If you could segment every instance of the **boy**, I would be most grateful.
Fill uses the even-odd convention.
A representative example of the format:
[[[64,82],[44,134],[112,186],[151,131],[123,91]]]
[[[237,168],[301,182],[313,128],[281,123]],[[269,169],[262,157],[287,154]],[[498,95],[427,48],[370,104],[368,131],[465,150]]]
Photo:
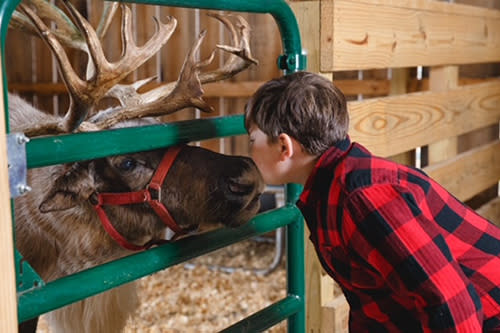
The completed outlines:
[[[345,97],[331,82],[318,75],[305,72],[299,72],[266,82],[250,99],[245,110],[245,125],[249,133],[251,155],[268,184],[298,183],[305,186],[297,205],[305,218],[314,245],[323,267],[329,275],[337,281],[350,305],[350,332],[500,332],[500,229],[460,202],[421,171],[374,156],[361,145],[351,142],[347,133],[349,123]]]

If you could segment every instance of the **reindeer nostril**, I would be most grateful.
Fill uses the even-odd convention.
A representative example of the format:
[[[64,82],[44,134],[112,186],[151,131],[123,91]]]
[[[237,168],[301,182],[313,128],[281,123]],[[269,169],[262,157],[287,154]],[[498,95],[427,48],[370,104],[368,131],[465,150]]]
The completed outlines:
[[[254,189],[254,184],[244,184],[234,180],[230,179],[228,182],[228,187],[230,192],[234,194],[244,196],[244,195],[248,195],[252,193]]]

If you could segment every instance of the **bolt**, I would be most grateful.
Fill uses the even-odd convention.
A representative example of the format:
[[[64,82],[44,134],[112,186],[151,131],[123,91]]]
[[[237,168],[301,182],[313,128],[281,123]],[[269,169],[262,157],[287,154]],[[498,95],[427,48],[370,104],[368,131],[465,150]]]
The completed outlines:
[[[17,189],[20,195],[22,195],[32,190],[33,189],[29,186],[25,184],[19,184],[17,187]]]
[[[29,142],[31,140],[28,137],[23,134],[18,134],[16,138],[17,139],[17,143],[20,144],[25,144]]]

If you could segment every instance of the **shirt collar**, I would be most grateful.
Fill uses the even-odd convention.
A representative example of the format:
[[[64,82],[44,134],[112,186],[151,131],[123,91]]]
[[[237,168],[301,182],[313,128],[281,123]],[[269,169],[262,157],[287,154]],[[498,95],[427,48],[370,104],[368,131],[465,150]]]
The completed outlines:
[[[338,164],[348,152],[351,146],[351,142],[348,135],[344,140],[340,141],[323,153],[320,157],[306,182],[303,190],[296,204],[301,211],[311,232],[311,236],[312,238],[316,237],[313,230],[316,230],[317,219],[319,218],[316,204],[320,204],[323,200],[328,200],[328,192],[334,176],[334,170]]]
[[[350,137],[346,135],[346,138],[338,142],[322,154],[316,164],[313,170],[309,176],[305,184],[304,189],[309,189],[313,186],[315,177],[319,169],[328,165],[331,166],[333,161],[334,164],[336,164],[334,161],[338,160],[342,156],[350,149],[351,144]]]

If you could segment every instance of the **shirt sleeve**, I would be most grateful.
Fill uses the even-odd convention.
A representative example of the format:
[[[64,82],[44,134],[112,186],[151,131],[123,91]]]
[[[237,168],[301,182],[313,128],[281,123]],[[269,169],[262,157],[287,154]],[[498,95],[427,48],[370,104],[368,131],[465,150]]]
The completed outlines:
[[[483,315],[479,297],[471,282],[467,278],[453,256],[441,231],[431,215],[425,212],[424,205],[420,209],[413,195],[396,185],[382,184],[360,189],[350,195],[345,204],[343,231],[342,237],[349,252],[364,263],[370,271],[375,270],[382,278],[393,293],[392,298],[413,302],[419,321],[425,331],[481,332]]]

